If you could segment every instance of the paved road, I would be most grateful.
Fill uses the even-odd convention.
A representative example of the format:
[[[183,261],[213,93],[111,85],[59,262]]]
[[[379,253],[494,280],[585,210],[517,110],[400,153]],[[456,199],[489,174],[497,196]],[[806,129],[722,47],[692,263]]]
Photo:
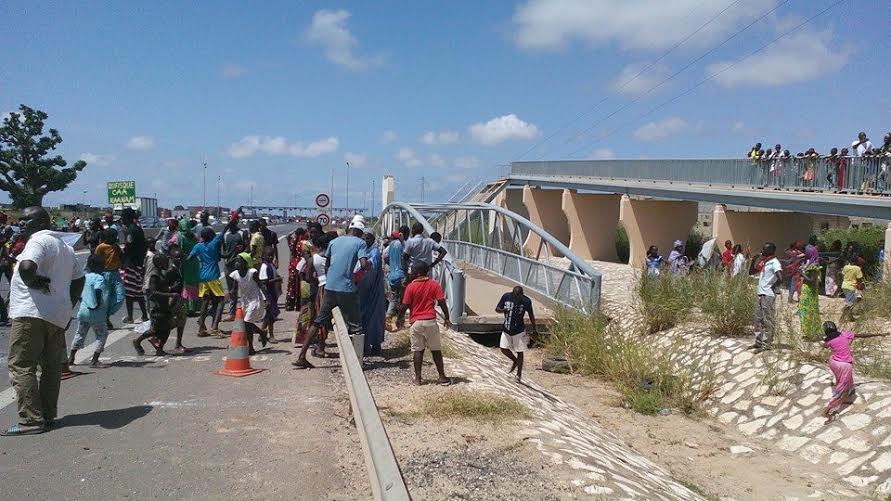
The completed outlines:
[[[368,488],[358,436],[345,418],[349,406],[336,359],[318,363],[332,368],[306,372],[291,369],[290,342],[270,345],[253,358],[253,366],[268,370],[247,378],[231,378],[214,375],[226,353],[227,340],[195,337],[197,323],[190,319],[184,341],[194,351],[187,356],[137,357],[129,341],[134,336],[130,331],[114,330],[103,359],[114,364],[111,368],[98,370],[77,366],[82,375],[63,382],[58,429],[39,436],[0,438],[0,475],[4,499],[77,499],[166,498],[189,499],[367,499]],[[16,421],[15,403],[0,408],[0,427]],[[280,334],[291,335],[294,318],[290,312],[276,326]],[[85,348],[85,359],[92,352]]]
[[[6,368],[8,352],[9,336],[9,327],[0,327],[0,391],[9,387],[10,385],[8,374]],[[276,226],[270,226],[272,230],[279,234],[281,240],[283,240],[287,233],[294,229],[295,225],[278,225]],[[75,318],[71,323],[66,333],[66,338],[69,346],[70,346],[77,328],[77,322]],[[77,259],[81,266],[85,266],[89,254],[86,250],[77,252]],[[3,294],[4,298],[8,297],[9,291],[9,284],[4,278],[0,284],[0,294]],[[113,324],[118,327],[122,326],[120,320],[125,314],[125,309],[123,305],[120,311],[113,320]],[[280,245],[280,256],[287,256],[286,245]],[[135,315],[138,319],[139,311],[138,306],[134,305]],[[92,339],[92,333],[90,333],[87,340]],[[71,314],[76,315],[76,309],[74,309]],[[3,403],[1,395],[0,397],[0,406]]]

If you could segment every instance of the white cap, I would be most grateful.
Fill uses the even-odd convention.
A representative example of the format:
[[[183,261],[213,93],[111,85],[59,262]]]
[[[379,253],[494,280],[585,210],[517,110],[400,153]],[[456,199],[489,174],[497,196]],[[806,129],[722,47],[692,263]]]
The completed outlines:
[[[354,219],[349,226],[349,229],[354,229],[365,230],[365,225],[363,221],[358,221]]]

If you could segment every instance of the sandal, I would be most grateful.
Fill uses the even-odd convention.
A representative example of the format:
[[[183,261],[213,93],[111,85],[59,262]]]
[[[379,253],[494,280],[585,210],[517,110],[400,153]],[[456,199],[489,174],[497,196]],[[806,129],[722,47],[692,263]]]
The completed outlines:
[[[308,361],[304,359],[305,360],[298,360],[294,362],[292,362],[292,365],[298,369],[311,369],[316,367]]]
[[[137,354],[141,356],[145,355],[145,351],[140,344],[138,340],[133,340],[132,343]]]
[[[44,426],[26,426],[18,424],[14,424],[4,431],[0,431],[0,436],[9,436],[32,435],[41,434],[47,431]]]
[[[189,349],[183,346],[179,346],[174,348],[174,353],[179,354],[185,354],[189,352]]]
[[[197,337],[203,338],[204,337],[209,337],[210,335],[205,331],[199,330],[197,334]]]
[[[449,378],[444,378],[446,379],[441,379],[437,380],[437,384],[441,386],[450,386],[451,384],[451,379]]]

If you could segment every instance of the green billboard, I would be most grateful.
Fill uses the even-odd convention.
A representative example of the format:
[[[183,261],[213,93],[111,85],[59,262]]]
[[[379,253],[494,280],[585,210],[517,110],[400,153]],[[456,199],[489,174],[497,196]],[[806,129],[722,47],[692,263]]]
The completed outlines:
[[[132,204],[136,202],[136,194],[135,181],[114,181],[107,183],[108,195],[108,203],[113,205],[118,204]]]

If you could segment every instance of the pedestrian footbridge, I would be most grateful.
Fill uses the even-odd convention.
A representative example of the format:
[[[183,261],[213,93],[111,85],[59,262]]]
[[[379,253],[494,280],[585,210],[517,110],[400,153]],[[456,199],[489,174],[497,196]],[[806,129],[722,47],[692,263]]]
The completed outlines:
[[[434,269],[434,278],[440,282],[447,294],[452,322],[457,324],[464,317],[475,291],[484,289],[487,283],[517,284],[557,305],[591,311],[599,309],[602,276],[592,266],[576,255],[556,238],[524,217],[507,209],[487,202],[471,202],[432,204],[393,202],[382,210],[378,226],[378,233],[385,237],[403,225],[411,227],[417,221],[423,225],[427,236],[435,232],[440,233],[448,253],[444,261]],[[498,298],[487,292],[485,300],[492,305],[472,308],[486,312],[493,309]]]

